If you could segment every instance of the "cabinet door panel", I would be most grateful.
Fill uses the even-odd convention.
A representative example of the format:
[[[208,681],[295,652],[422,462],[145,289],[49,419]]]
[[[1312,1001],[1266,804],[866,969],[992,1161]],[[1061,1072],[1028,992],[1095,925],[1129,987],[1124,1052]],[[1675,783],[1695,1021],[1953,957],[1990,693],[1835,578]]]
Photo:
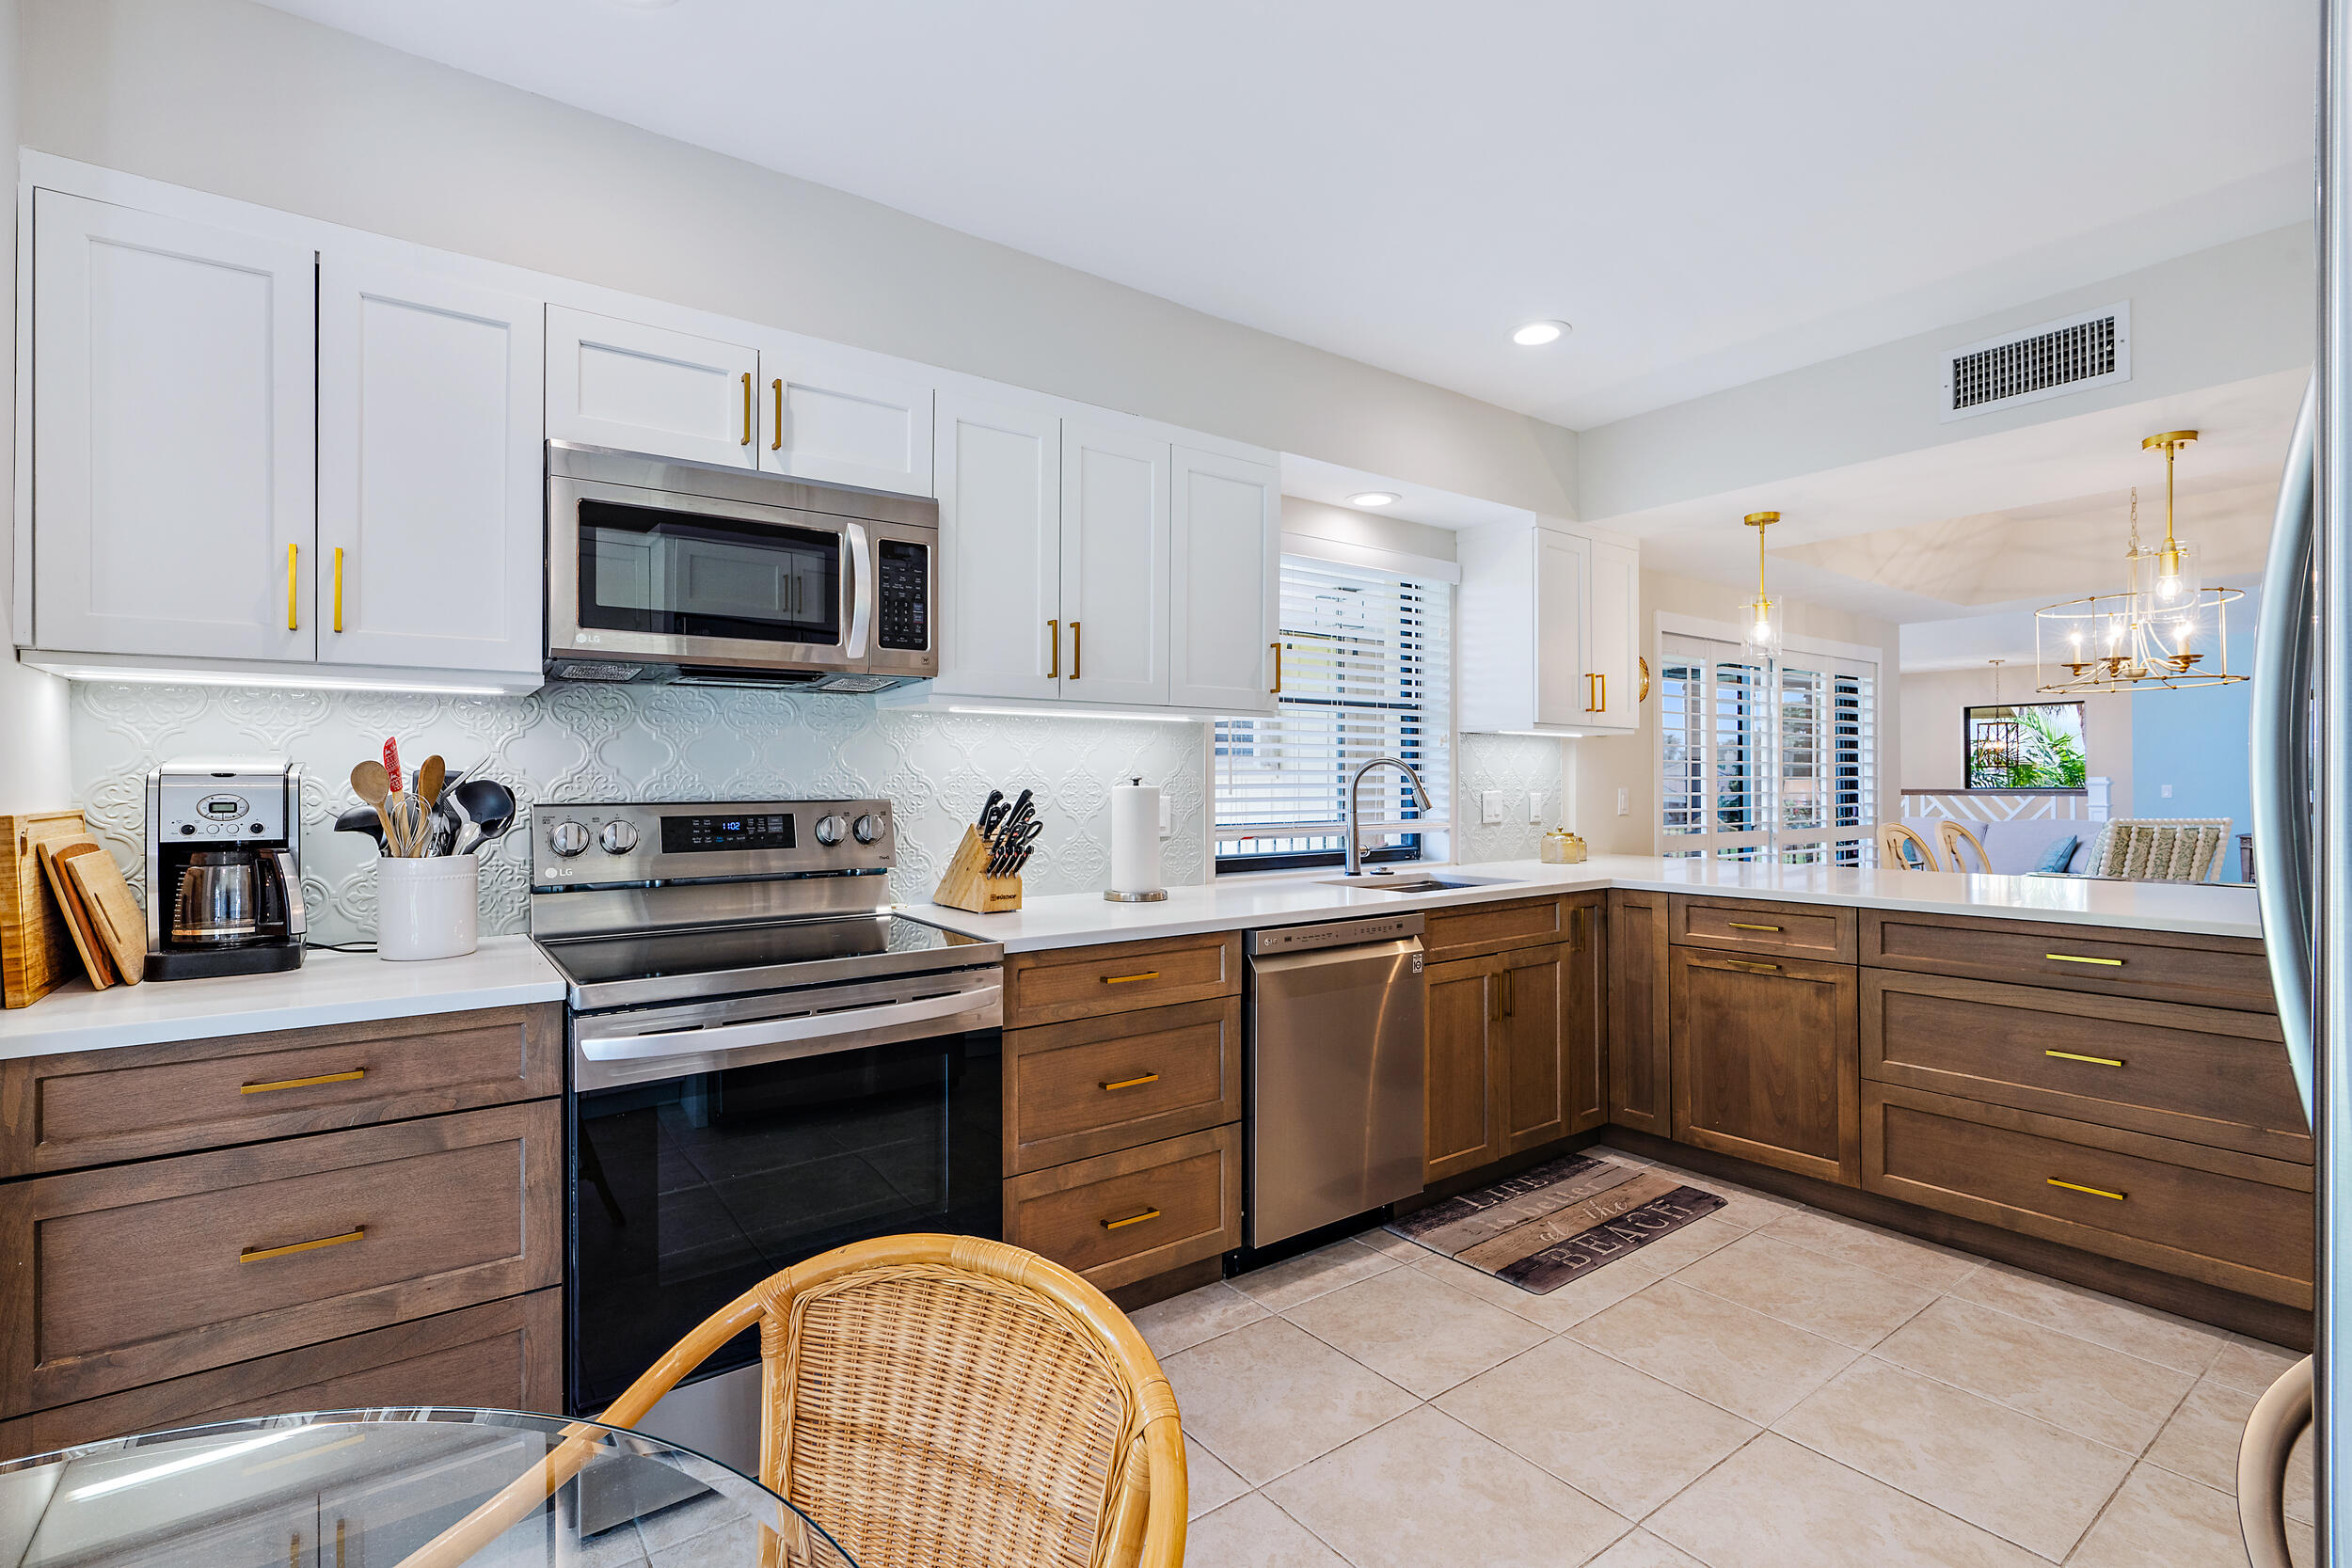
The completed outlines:
[[[1271,646],[1279,633],[1279,479],[1273,466],[1178,447],[1172,456],[1170,607],[1172,704],[1238,714],[1271,711],[1275,705]]]
[[[943,692],[1028,699],[1051,699],[1060,692],[1061,592],[1060,420],[1052,413],[967,399],[951,392],[939,397],[936,442],[946,647],[935,689]]]
[[[310,660],[315,648],[308,586],[315,557],[314,336],[315,255],[311,249],[40,190],[35,196],[32,325],[34,618],[18,632],[39,646],[68,651]]]
[[[1791,959],[1762,961],[1678,947],[1671,952],[1674,1136],[1697,1146],[1850,1185],[1860,1182],[1860,1142],[1856,970],[1849,966]]]
[[[1586,670],[1594,675],[1596,712],[1584,720],[1586,729],[1631,733],[1638,725],[1639,576],[1638,552],[1631,546],[1596,540],[1590,542],[1588,617],[1586,625]]]
[[[750,467],[755,462],[754,432],[758,356],[755,349],[559,307],[547,310],[547,432],[553,438],[706,463]]]
[[[1590,543],[1579,537],[1538,527],[1536,531],[1536,722],[1580,727],[1596,721],[1597,682],[1587,682],[1585,610],[1590,578]]]
[[[1667,896],[1662,894],[1613,891],[1609,895],[1607,922],[1611,985],[1608,1006],[1609,1121],[1662,1136],[1672,1136],[1668,1004]]]
[[[1167,705],[1169,696],[1167,576],[1169,562],[1168,515],[1169,445],[1142,436],[1064,420],[1062,434],[1061,605],[1066,622],[1060,695],[1075,701]]]
[[[320,265],[319,562],[316,611],[322,662],[491,671],[536,672],[544,652],[540,617],[543,545],[543,304],[427,274],[329,256]]]
[[[928,497],[932,495],[933,390],[930,386],[842,362],[846,356],[771,345],[762,350],[762,425],[755,437],[761,469],[823,483],[845,484]]]
[[[1502,988],[1500,1026],[1495,1034],[1502,1153],[1514,1153],[1565,1135],[1569,1124],[1566,1051],[1569,975],[1566,948],[1555,947],[1517,952],[1495,980]]]
[[[1495,1096],[1492,1091],[1490,1033],[1500,994],[1494,977],[1501,962],[1491,958],[1428,965],[1426,972],[1426,1180],[1432,1181],[1481,1166],[1502,1155],[1502,1141],[1495,1122]]]

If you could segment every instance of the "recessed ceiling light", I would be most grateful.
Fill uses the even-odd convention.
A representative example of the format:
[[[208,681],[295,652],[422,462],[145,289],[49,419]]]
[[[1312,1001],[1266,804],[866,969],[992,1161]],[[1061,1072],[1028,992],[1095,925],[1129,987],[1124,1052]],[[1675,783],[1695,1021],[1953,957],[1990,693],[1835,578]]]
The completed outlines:
[[[1347,497],[1350,506],[1373,508],[1392,505],[1401,499],[1396,493],[1385,491],[1364,491]]]
[[[1572,330],[1570,324],[1558,320],[1546,319],[1529,322],[1517,328],[1512,334],[1512,341],[1521,346],[1543,346],[1555,341]]]

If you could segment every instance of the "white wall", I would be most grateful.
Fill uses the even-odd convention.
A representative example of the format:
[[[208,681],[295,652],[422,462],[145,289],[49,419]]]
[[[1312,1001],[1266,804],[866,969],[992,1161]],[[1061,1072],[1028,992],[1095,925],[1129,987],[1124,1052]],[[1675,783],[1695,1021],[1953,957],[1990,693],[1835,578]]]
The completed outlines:
[[[23,141],[43,150],[325,219],[857,345],[1406,480],[1567,516],[1574,513],[1576,436],[1560,427],[1237,325],[833,190],[656,135],[240,0],[25,0]]]
[[[6,651],[13,644],[8,630],[13,551],[6,547],[13,506],[13,487],[0,487],[0,813],[63,809],[73,801],[68,762],[66,683],[18,664]],[[0,0],[0,150],[13,190],[16,157],[19,65],[19,8],[16,0]],[[12,378],[0,377],[0,474],[10,470],[14,431]],[[0,311],[0,364],[13,361],[14,310]],[[7,225],[13,231],[15,206],[11,201]]]
[[[1281,501],[1280,525],[1283,532],[1399,555],[1452,562],[1457,559],[1454,531],[1288,495]]]
[[[1900,787],[1911,789],[1948,790],[1963,787],[1962,731],[1963,708],[1995,702],[1991,667],[1906,673],[1901,677]],[[2111,779],[2110,813],[2118,817],[2133,815],[2133,764],[2132,697],[2128,694],[2095,694],[2084,698],[2085,750],[2088,773]],[[2034,669],[2031,662],[2003,666],[1999,701],[2039,701],[2033,690]]]

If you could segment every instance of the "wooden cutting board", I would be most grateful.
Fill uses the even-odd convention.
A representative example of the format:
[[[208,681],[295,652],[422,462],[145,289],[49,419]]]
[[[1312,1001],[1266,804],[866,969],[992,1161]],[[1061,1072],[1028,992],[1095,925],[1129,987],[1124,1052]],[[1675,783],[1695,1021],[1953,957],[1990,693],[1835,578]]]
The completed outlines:
[[[72,942],[95,990],[103,990],[116,982],[112,964],[75,887],[59,860],[60,854],[70,858],[73,853],[104,852],[94,841],[86,837],[62,843],[44,841],[35,847],[51,891],[63,911],[72,935]]]
[[[142,980],[147,950],[145,917],[111,854],[100,849],[96,853],[67,851],[57,857],[79,893],[120,979],[127,985],[136,985]]]
[[[49,888],[35,847],[42,841],[71,841],[87,837],[86,824],[80,811],[0,815],[0,1007],[25,1007],[74,975],[79,968],[69,926],[60,905]]]

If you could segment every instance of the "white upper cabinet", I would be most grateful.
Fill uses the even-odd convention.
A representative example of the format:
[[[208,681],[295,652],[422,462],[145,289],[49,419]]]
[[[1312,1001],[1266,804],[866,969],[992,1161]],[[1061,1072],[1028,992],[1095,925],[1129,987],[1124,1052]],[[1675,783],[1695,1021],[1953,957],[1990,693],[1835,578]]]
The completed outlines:
[[[1061,445],[1061,694],[1069,699],[1101,703],[1167,705],[1169,701],[1168,579],[1169,443],[1141,434],[1064,420]]]
[[[449,278],[328,253],[319,271],[319,500],[316,626],[320,662],[526,673],[542,667],[541,589],[543,548],[542,302]]]
[[[1171,627],[1171,675],[1168,700],[1172,705],[1209,708],[1234,715],[1272,711],[1275,705],[1274,646],[1279,635],[1279,474],[1273,465],[1177,446],[1171,456],[1169,610]]]
[[[756,464],[759,358],[757,349],[551,305],[547,310],[546,434],[550,438],[710,464],[752,467]]]
[[[936,443],[942,560],[940,599],[943,628],[941,673],[934,689],[945,693],[1032,700],[1058,697],[1061,684],[1061,442],[1059,418],[1052,412],[982,401],[949,392],[939,396]]]
[[[814,482],[930,497],[933,495],[933,389],[927,384],[866,368],[850,352],[763,342],[759,355],[762,379],[761,420],[755,441],[761,469]]]
[[[1586,735],[1629,733],[1637,728],[1638,553],[1632,545],[1579,534],[1532,522],[1490,525],[1460,534],[1459,655],[1462,728],[1469,731]]]
[[[309,579],[314,566],[313,313],[315,253],[310,248],[40,190],[34,199],[32,323],[32,524],[36,570],[30,642],[52,651],[308,660],[314,651]]]

